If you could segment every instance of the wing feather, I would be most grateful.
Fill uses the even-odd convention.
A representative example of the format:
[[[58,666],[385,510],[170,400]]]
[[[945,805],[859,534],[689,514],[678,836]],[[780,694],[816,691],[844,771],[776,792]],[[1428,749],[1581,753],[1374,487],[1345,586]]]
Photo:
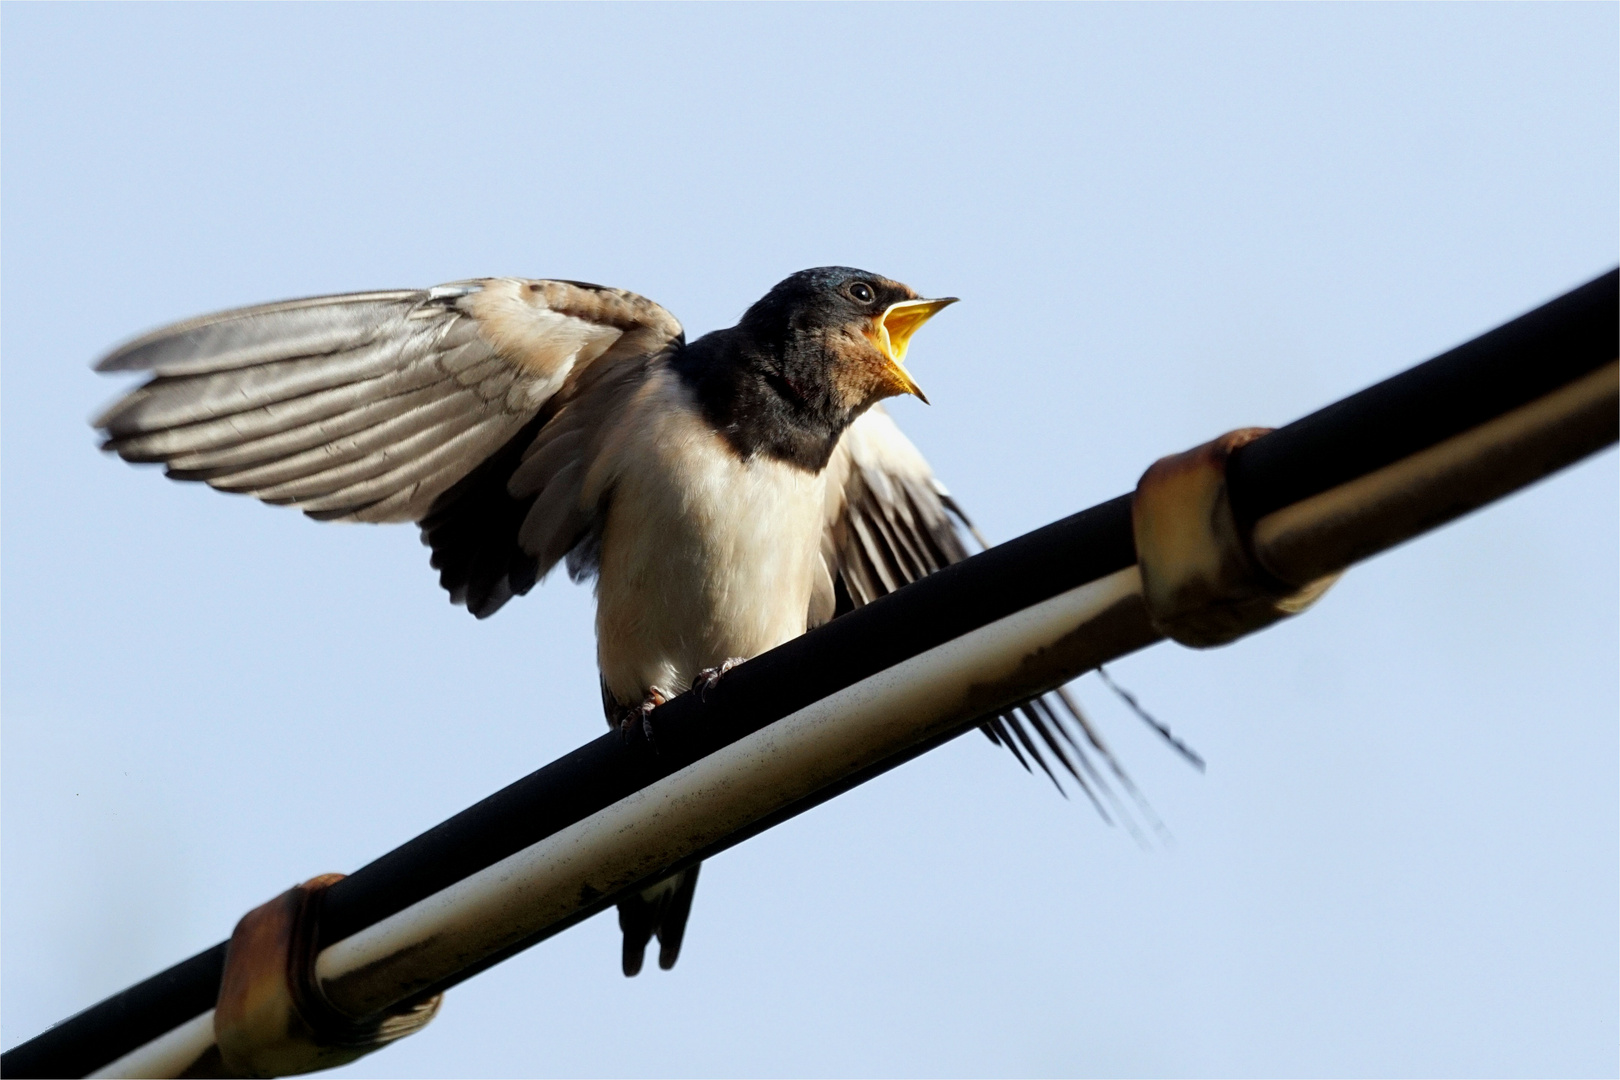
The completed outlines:
[[[186,320],[160,329],[122,346],[96,364],[97,372],[146,371],[171,377],[248,367],[293,356],[320,356],[353,347],[354,342],[369,341],[430,296],[424,290],[392,290],[297,299],[233,310]]]
[[[526,448],[592,365],[656,353],[681,336],[680,324],[663,308],[630,292],[557,281],[489,277],[425,290],[397,290],[318,297],[239,309],[177,323],[132,341],[101,360],[97,370],[146,372],[150,378],[92,421],[104,432],[104,447],[133,462],[163,463],[171,476],[297,508],[320,520],[418,521],[451,596],[486,614],[533,584],[540,567],[517,545],[517,532],[540,491],[513,495],[505,483]],[[540,512],[556,518],[555,526],[533,525],[552,547],[579,524],[560,488]],[[584,445],[558,444],[548,459],[552,474]],[[476,539],[470,534],[495,523],[498,540]]]
[[[375,523],[403,520],[419,520],[429,511],[435,498],[458,478],[467,475],[483,458],[466,452],[469,445],[483,448],[493,443],[500,446],[502,432],[509,430],[511,425],[503,418],[492,418],[391,474],[358,487],[358,491],[347,492],[347,498],[353,501],[354,520]],[[380,490],[388,493],[372,502],[371,496]],[[340,496],[336,494],[329,497],[335,504]]]
[[[300,423],[295,418],[265,419],[266,428],[275,423],[271,434],[260,435],[254,429],[230,420],[210,422],[219,426],[214,430],[183,441],[177,437],[164,445],[171,474],[182,471],[237,469],[281,465],[296,467],[306,452],[325,453],[329,463],[335,463],[349,444],[370,445],[365,440],[407,434],[459,405],[445,396],[440,386],[432,385],[367,402],[346,411]],[[233,430],[239,434],[238,441],[228,438]],[[185,477],[205,480],[208,476]]]
[[[218,418],[330,389],[358,385],[374,379],[412,374],[418,379],[441,376],[436,371],[410,365],[424,351],[427,344],[416,335],[382,342],[368,342],[342,352],[316,356],[298,356],[222,372],[179,376],[161,375],[113,406],[93,422],[115,439],[137,433]]]
[[[222,490],[251,494],[264,501],[283,505],[298,504],[302,509],[331,510],[337,505],[326,500],[359,496],[367,485],[379,483],[386,489],[395,473],[450,449],[460,449],[469,432],[475,431],[484,419],[463,409],[448,410],[448,414],[409,434],[388,439],[345,461],[298,471],[294,477],[278,483],[252,483],[250,477],[267,471],[265,466],[249,471],[246,475],[210,480],[210,485]],[[363,504],[368,504],[391,493],[385,489]]]
[[[968,551],[957,526],[974,531],[920,454],[880,408],[873,408],[850,426],[829,464],[829,499],[822,558],[834,582],[836,602],[831,612],[812,611],[811,622],[863,605],[906,584],[967,557]],[[1033,764],[1063,792],[1063,784],[1048,759],[1055,759],[1063,774],[1085,794],[1106,822],[1114,822],[1097,793],[1102,790],[1132,833],[1137,831],[1084,748],[1106,761],[1111,774],[1135,796],[1122,769],[1064,690],[1053,695],[1064,711],[1047,698],[1037,698],[981,720],[981,730],[994,743],[1007,749],[1028,772]],[[1084,746],[1067,728],[1065,716],[1088,737]]]
[[[256,440],[292,434],[306,425],[329,421],[346,431],[364,425],[364,419],[397,404],[414,392],[443,381],[423,371],[412,372],[396,371],[286,400],[269,402],[214,419],[139,428],[137,434],[109,436],[103,447],[132,462],[168,462],[183,454],[244,446]],[[443,388],[431,391],[433,397],[442,397]],[[149,385],[136,393],[153,389]]]
[[[535,557],[541,567],[549,568],[572,549],[580,532],[590,524],[579,499],[585,467],[582,461],[576,458],[561,466],[538,492],[518,534],[518,541],[521,547]]]

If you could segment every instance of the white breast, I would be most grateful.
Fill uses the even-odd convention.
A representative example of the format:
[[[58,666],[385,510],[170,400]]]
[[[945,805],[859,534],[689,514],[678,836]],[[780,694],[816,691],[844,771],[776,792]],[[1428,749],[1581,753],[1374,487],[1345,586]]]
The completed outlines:
[[[668,695],[684,691],[698,672],[732,657],[752,657],[804,632],[813,589],[825,574],[819,557],[825,510],[825,478],[762,456],[745,462],[703,421],[687,388],[670,372],[659,372],[620,418],[623,429],[603,478],[611,477],[610,500],[603,528],[597,615],[599,665],[610,693],[622,703],[638,703],[652,687]]]

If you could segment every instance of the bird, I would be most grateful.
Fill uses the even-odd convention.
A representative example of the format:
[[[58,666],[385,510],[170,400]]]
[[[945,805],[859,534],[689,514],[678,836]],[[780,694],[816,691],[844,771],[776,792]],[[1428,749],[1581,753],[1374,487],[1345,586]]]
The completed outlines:
[[[576,582],[595,581],[598,668],[605,719],[628,737],[649,733],[650,712],[689,689],[702,693],[734,666],[969,555],[964,535],[978,531],[880,403],[901,396],[928,400],[904,364],[914,333],[957,299],[924,297],[900,282],[855,267],[825,266],[792,273],[745,310],[735,325],[688,341],[681,323],[664,307],[633,292],[574,280],[491,277],[420,288],[321,296],[230,310],[169,325],[114,349],[95,368],[148,376],[94,419],[105,449],[132,463],[162,463],[168,476],[294,508],[321,521],[415,522],[448,598],[483,620],[561,565]],[[1107,784],[1060,716],[1060,706],[1119,780],[1129,781],[1070,697],[1037,699],[981,723],[987,737],[1058,782],[1046,758],[1055,758],[1106,816],[1094,790]],[[623,974],[636,975],[655,936],[660,968],[673,968],[682,944],[700,866],[695,865],[619,899]]]

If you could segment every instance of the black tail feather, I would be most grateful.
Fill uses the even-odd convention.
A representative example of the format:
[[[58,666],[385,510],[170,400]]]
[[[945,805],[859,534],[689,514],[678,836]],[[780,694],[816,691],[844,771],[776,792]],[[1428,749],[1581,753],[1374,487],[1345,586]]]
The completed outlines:
[[[696,864],[681,873],[680,880],[667,904],[657,934],[660,943],[659,965],[662,970],[671,970],[678,958],[694,895],[700,864]]]
[[[701,864],[697,864],[619,901],[618,907],[620,927],[623,934],[622,968],[625,977],[633,977],[641,971],[647,946],[655,935],[660,943],[659,965],[662,970],[670,970],[677,961],[690,911]]]

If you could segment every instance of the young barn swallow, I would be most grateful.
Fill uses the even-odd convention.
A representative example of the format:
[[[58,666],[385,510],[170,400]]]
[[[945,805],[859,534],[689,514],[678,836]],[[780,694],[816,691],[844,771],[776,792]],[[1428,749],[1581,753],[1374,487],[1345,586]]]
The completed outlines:
[[[608,722],[633,732],[656,705],[824,622],[967,555],[951,515],[972,529],[922,457],[877,404],[887,396],[924,394],[902,364],[914,332],[955,298],[925,299],[898,281],[844,266],[796,272],[775,286],[731,327],[687,343],[680,323],[660,305],[631,292],[573,281],[487,278],[433,288],[317,297],[236,310],[170,325],[116,350],[96,366],[102,372],[148,371],[152,378],[97,417],[105,448],[132,462],[161,462],[170,476],[296,508],[320,520],[417,523],[450,599],[484,619],[563,561],[574,580],[596,579],[598,664]],[[638,973],[649,938],[658,936],[660,967],[670,968],[678,955],[698,870],[696,865],[619,904],[625,975]],[[1022,720],[1084,787],[1069,758],[1086,759],[1045,701],[986,722],[984,732],[1024,761],[1019,745],[1051,774]]]

